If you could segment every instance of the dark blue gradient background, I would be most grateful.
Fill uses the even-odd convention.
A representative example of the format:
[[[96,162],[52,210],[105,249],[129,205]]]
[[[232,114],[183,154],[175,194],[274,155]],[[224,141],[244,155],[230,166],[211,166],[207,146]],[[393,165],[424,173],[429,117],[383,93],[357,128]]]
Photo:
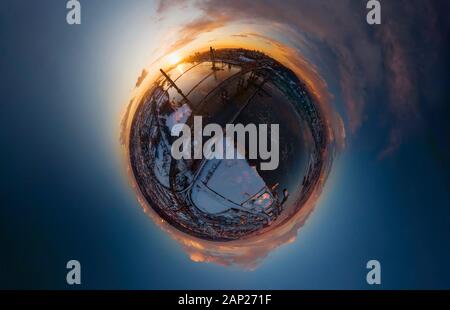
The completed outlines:
[[[78,259],[82,266],[82,288],[87,289],[328,289],[375,289],[366,284],[366,261],[377,258],[382,264],[382,289],[450,288],[450,209],[449,138],[450,110],[448,41],[438,47],[438,64],[420,86],[428,89],[420,94],[421,125],[389,156],[379,161],[374,145],[381,145],[388,134],[369,117],[336,162],[320,204],[307,223],[300,231],[297,240],[272,252],[254,272],[238,268],[192,262],[177,243],[162,231],[143,213],[125,176],[117,146],[118,114],[132,87],[138,67],[126,72],[122,66],[132,45],[123,31],[126,27],[151,26],[153,22],[141,12],[155,10],[156,5],[149,1],[82,1],[83,9],[82,24],[73,28],[65,23],[65,1],[3,1],[0,5],[0,43],[1,65],[0,88],[0,288],[29,288],[74,289],[65,283],[67,260]],[[448,20],[449,6],[447,1],[435,1],[441,8],[440,20]],[[387,100],[385,91],[380,89],[368,97],[373,102]],[[374,103],[366,111],[367,116],[381,113]],[[448,22],[439,28],[448,39]],[[417,67],[428,60],[426,55],[417,61]]]

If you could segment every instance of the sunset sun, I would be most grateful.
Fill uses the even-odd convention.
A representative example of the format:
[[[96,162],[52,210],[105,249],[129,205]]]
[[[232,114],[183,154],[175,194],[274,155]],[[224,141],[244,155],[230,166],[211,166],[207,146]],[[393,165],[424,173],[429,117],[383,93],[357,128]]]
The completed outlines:
[[[181,61],[181,57],[177,54],[179,53],[174,53],[170,54],[167,58],[167,60],[170,65],[174,65],[180,62]]]

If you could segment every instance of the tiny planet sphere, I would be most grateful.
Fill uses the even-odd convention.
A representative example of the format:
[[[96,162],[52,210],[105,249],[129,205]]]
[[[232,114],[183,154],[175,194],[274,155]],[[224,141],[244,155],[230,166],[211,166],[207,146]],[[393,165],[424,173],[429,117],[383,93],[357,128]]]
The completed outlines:
[[[196,53],[166,71],[161,69],[161,74],[147,89],[145,95],[139,103],[131,121],[129,144],[129,156],[132,172],[140,191],[150,207],[165,221],[180,231],[194,237],[212,241],[232,241],[270,232],[272,228],[286,221],[302,208],[302,204],[307,200],[318,180],[324,164],[323,155],[327,142],[323,116],[303,82],[289,69],[274,59],[261,52],[235,48],[221,49],[216,50],[211,48],[209,52]],[[225,128],[226,124],[279,124],[279,163],[276,169],[270,170],[261,169],[261,163],[267,160],[248,158],[248,144],[244,151],[245,159],[190,158],[175,159],[170,150],[176,138],[171,133],[175,124],[185,124],[192,128],[194,116],[202,116],[203,126],[210,124],[219,124]]]

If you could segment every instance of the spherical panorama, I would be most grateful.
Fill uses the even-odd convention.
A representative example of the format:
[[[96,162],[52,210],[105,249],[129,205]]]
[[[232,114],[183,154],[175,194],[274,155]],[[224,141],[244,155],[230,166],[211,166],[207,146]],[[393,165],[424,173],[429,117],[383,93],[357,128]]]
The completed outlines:
[[[191,236],[212,241],[231,241],[266,233],[285,222],[301,209],[316,185],[325,166],[323,153],[328,144],[324,117],[318,106],[304,84],[291,70],[272,58],[260,52],[236,48],[212,49],[194,54],[164,70],[150,83],[134,111],[129,132],[128,152],[132,173],[140,192],[148,204],[162,219],[178,230]]]

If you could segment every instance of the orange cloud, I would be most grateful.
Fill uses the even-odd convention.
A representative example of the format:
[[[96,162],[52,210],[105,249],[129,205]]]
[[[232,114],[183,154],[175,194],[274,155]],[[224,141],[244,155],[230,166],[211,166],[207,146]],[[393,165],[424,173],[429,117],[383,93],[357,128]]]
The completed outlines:
[[[176,40],[168,47],[167,54],[180,49],[193,42],[202,34],[210,32],[217,29],[225,26],[232,18],[219,14],[214,16],[214,18],[199,18],[183,26],[177,33]]]

